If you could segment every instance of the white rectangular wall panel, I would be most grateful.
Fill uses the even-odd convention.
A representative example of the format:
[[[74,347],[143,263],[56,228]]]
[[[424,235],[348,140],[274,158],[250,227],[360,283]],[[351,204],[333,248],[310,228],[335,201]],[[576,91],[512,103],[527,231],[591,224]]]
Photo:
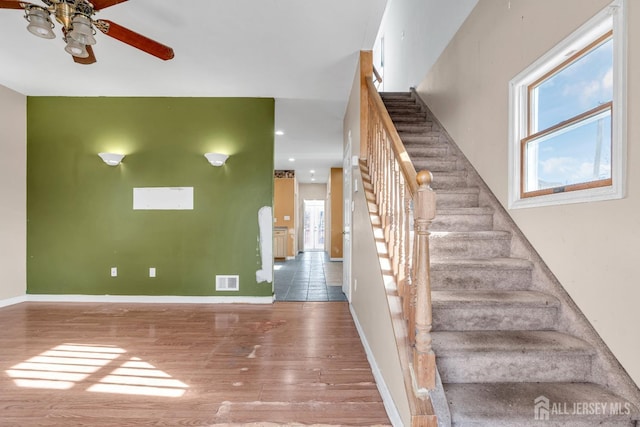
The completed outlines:
[[[146,187],[144,188],[133,188],[133,210],[194,210],[194,194],[193,187]]]

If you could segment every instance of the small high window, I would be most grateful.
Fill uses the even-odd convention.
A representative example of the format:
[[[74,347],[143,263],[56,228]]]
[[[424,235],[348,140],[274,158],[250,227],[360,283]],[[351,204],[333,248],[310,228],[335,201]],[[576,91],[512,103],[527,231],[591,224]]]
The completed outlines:
[[[624,185],[625,124],[624,119],[624,37],[622,1],[616,1],[510,82],[511,110],[511,147],[510,208],[598,200],[623,197]]]

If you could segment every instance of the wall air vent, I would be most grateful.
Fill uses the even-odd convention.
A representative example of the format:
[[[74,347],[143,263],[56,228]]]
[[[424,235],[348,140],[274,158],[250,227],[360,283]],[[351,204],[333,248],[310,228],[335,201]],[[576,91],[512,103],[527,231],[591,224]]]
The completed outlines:
[[[239,275],[216,275],[216,291],[239,291]]]

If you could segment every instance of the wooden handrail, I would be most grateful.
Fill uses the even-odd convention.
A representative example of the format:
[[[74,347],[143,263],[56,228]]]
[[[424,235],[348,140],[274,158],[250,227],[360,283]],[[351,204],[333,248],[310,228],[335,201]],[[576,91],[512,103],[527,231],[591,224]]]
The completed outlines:
[[[373,74],[375,78],[375,79],[378,83],[382,83],[383,80],[375,66],[372,67]]]
[[[396,332],[398,346],[405,375],[405,384],[410,395],[410,404],[413,426],[435,426],[437,421],[427,391],[435,389],[436,377],[435,355],[431,346],[432,313],[429,258],[429,227],[435,216],[435,194],[431,188],[432,174],[425,170],[417,173],[394,124],[374,84],[373,78],[376,73],[370,52],[364,52],[361,56],[361,115],[361,156],[366,163],[386,247],[390,266],[396,283],[398,296],[402,299],[402,319],[393,323],[403,325],[402,330]],[[399,305],[390,299],[390,307]],[[406,339],[398,338],[398,334]]]

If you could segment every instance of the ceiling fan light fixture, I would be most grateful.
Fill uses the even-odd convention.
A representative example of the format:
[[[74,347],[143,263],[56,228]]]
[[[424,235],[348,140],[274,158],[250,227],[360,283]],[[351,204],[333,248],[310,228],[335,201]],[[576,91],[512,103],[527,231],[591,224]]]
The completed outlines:
[[[74,40],[83,45],[93,45],[97,43],[94,37],[94,32],[92,27],[90,18],[84,15],[80,14],[76,14],[72,20],[72,29],[69,33],[69,37]]]
[[[81,58],[88,58],[89,54],[84,44],[82,44],[70,37],[67,37],[67,44],[65,48],[65,51],[73,56]]]
[[[25,19],[29,22],[27,29],[29,32],[41,38],[50,39],[56,38],[52,30],[53,26],[54,26],[50,19],[49,11],[37,6],[33,6],[26,9]]]

